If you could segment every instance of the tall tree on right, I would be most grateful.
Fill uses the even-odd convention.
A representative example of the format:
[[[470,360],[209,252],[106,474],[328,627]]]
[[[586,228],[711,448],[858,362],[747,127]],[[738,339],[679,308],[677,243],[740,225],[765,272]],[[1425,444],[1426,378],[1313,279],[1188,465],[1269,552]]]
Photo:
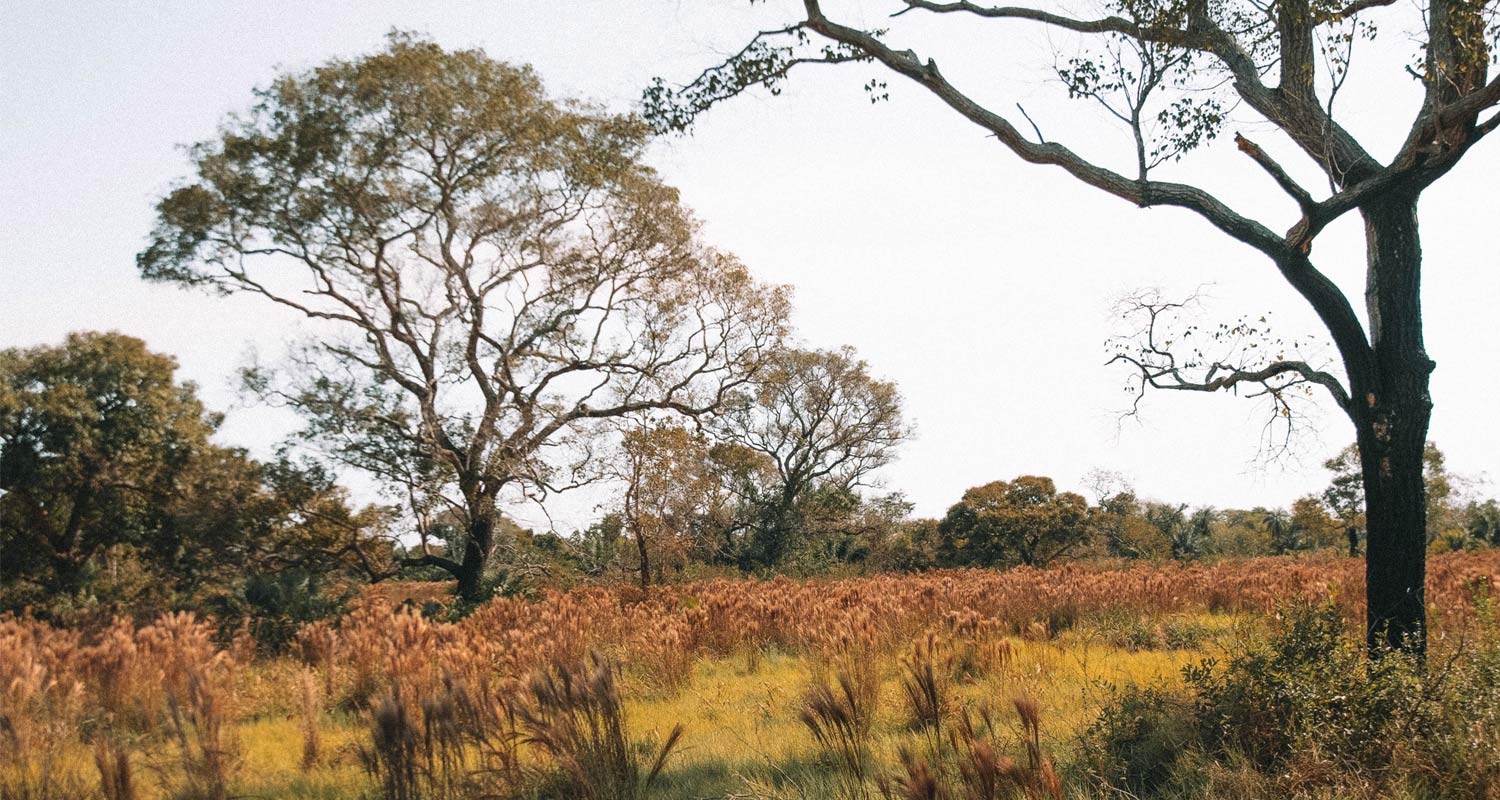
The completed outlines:
[[[802,0],[802,14],[764,27],[745,47],[682,87],[656,83],[646,93],[647,114],[662,128],[686,129],[707,108],[757,85],[776,90],[791,70],[808,63],[864,62],[910,81],[1029,163],[1058,167],[1077,181],[1141,207],[1172,206],[1187,209],[1234,240],[1260,252],[1319,317],[1337,349],[1343,370],[1330,370],[1270,347],[1228,361],[1184,353],[1164,339],[1149,340],[1132,355],[1143,387],[1209,392],[1249,387],[1269,392],[1279,406],[1296,390],[1322,387],[1354,425],[1368,520],[1367,576],[1369,640],[1424,651],[1425,502],[1422,455],[1432,409],[1428,378],[1435,366],[1424,348],[1420,280],[1422,262],[1417,209],[1422,192],[1457,166],[1474,145],[1500,127],[1500,79],[1488,75],[1493,55],[1500,47],[1496,0],[1428,0],[1407,23],[1421,55],[1404,69],[1421,82],[1422,96],[1399,147],[1382,158],[1357,138],[1334,111],[1354,50],[1375,36],[1373,16],[1396,0],[1103,0],[1104,14],[1090,18],[1036,5],[1000,6],[961,0],[888,0],[891,16],[877,30],[833,18],[819,0]],[[1074,60],[1058,58],[1059,87],[1120,122],[1131,146],[1129,159],[1113,166],[1092,160],[1050,138],[990,88],[946,75],[929,54],[918,55],[904,40],[931,30],[929,17],[976,28],[948,41],[955,46],[1019,22],[1077,34],[1093,47]],[[1236,134],[1238,149],[1286,195],[1297,212],[1290,225],[1269,223],[1198,186],[1152,176],[1157,167],[1217,138],[1233,109],[1255,127],[1285,137],[1319,173],[1327,191],[1312,189],[1259,144]],[[1364,320],[1347,294],[1314,264],[1313,243],[1330,224],[1355,212],[1364,222],[1367,263]],[[886,93],[878,78],[864,85],[877,99]]]

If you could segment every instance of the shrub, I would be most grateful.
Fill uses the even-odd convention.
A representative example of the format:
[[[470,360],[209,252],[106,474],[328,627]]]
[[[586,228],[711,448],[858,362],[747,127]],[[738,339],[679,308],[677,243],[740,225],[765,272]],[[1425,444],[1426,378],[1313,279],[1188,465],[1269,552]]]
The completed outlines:
[[[1369,659],[1362,638],[1349,630],[1336,604],[1299,604],[1277,615],[1277,624],[1267,637],[1242,640],[1223,665],[1210,658],[1184,669],[1185,686],[1181,694],[1160,685],[1119,689],[1084,736],[1079,765],[1100,784],[1137,796],[1231,797],[1392,796],[1493,799],[1500,781],[1500,632],[1483,597],[1474,600],[1479,612],[1469,626],[1451,638],[1438,638],[1426,664],[1403,652],[1385,652]]]
[[[1192,704],[1163,685],[1143,686],[1129,685],[1117,690],[1085,734],[1081,757],[1089,771],[1110,785],[1122,787],[1137,795],[1149,795],[1168,785],[1172,778],[1179,757],[1188,746],[1198,742],[1198,730]]]
[[[1311,745],[1352,767],[1375,768],[1390,760],[1391,743],[1384,734],[1398,710],[1406,714],[1405,723],[1416,724],[1423,711],[1401,701],[1421,695],[1418,665],[1404,653],[1389,653],[1374,662],[1366,662],[1364,642],[1349,634],[1335,605],[1317,605],[1299,605],[1284,613],[1279,628],[1264,644],[1252,643],[1219,670],[1211,659],[1185,670],[1184,677],[1196,694],[1199,723],[1208,746],[1238,751],[1265,769],[1282,765],[1296,752]]]

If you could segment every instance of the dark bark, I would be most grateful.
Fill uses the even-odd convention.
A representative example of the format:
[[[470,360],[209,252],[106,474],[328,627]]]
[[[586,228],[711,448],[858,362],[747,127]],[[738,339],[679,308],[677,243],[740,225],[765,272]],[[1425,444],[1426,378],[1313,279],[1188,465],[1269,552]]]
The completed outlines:
[[[639,571],[640,587],[644,593],[649,589],[650,577],[650,563],[647,543],[643,532],[637,527],[634,538],[636,542],[640,561]]]
[[[457,594],[463,600],[470,603],[480,602],[485,600],[482,582],[484,569],[493,545],[493,536],[494,526],[492,516],[488,513],[476,514],[470,527],[463,554],[457,574]]]
[[[1371,345],[1374,356],[1373,374],[1356,381],[1351,416],[1355,422],[1365,491],[1367,523],[1366,571],[1368,640],[1373,650],[1385,645],[1425,653],[1425,616],[1424,585],[1426,542],[1426,513],[1423,454],[1432,408],[1428,379],[1435,364],[1428,358],[1423,341],[1419,290],[1421,258],[1415,197],[1393,194],[1362,209],[1366,230],[1368,261],[1367,294]]]

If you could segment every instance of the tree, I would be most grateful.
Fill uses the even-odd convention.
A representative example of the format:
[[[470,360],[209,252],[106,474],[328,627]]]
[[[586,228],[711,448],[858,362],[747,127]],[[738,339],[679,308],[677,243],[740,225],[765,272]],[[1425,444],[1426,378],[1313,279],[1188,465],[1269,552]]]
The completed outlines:
[[[1324,463],[1324,469],[1334,474],[1322,495],[1323,502],[1342,524],[1348,544],[1348,556],[1358,557],[1360,533],[1364,526],[1365,517],[1364,508],[1363,476],[1360,470],[1358,447],[1351,445]]]
[[[1264,512],[1262,520],[1265,527],[1269,534],[1273,555],[1285,555],[1292,551],[1301,549],[1302,543],[1290,516],[1284,509],[1272,509]]]
[[[1422,262],[1416,205],[1424,190],[1457,166],[1474,145],[1500,127],[1500,79],[1487,75],[1497,43],[1494,0],[1431,0],[1408,27],[1423,53],[1407,70],[1421,82],[1423,97],[1395,154],[1382,161],[1341,122],[1334,105],[1355,48],[1375,35],[1372,11],[1395,5],[1394,0],[1282,0],[1267,5],[1241,0],[1107,0],[1105,15],[1090,19],[1033,6],[992,6],[961,0],[892,0],[897,26],[915,17],[939,15],[991,26],[1013,19],[1079,35],[1098,48],[1058,65],[1061,88],[1103,110],[1126,129],[1132,157],[1120,168],[1097,163],[1001,112],[1010,104],[986,104],[937,65],[896,43],[898,32],[851,27],[828,16],[819,0],[804,0],[802,18],[755,35],[747,47],[680,88],[658,82],[645,93],[647,112],[662,128],[683,130],[704,110],[755,85],[775,89],[791,70],[805,63],[868,62],[910,81],[1030,163],[1054,166],[1087,185],[1141,207],[1168,206],[1188,210],[1237,243],[1256,249],[1317,314],[1336,348],[1344,374],[1266,348],[1255,360],[1178,359],[1165,341],[1148,342],[1127,359],[1145,387],[1208,392],[1258,386],[1275,398],[1313,386],[1325,390],[1354,425],[1367,507],[1367,621],[1370,646],[1383,642],[1424,652],[1425,509],[1421,454],[1431,416],[1430,375],[1435,366],[1424,347],[1420,283]],[[1284,234],[1264,216],[1237,209],[1202,187],[1153,177],[1152,169],[1214,140],[1229,121],[1231,107],[1286,138],[1327,181],[1328,192],[1315,194],[1266,149],[1237,133],[1235,144],[1298,209]],[[1356,212],[1364,222],[1367,268],[1364,323],[1351,300],[1314,262],[1313,242],[1333,222]],[[883,95],[879,80],[866,88]]]
[[[1192,513],[1189,522],[1186,535],[1186,542],[1180,549],[1183,555],[1178,557],[1196,557],[1203,554],[1206,549],[1210,546],[1218,519],[1218,513],[1211,507],[1201,507]]]
[[[1338,518],[1345,523],[1353,555],[1358,528],[1363,525],[1365,501],[1364,485],[1357,445],[1350,445],[1324,463],[1324,468],[1332,473],[1329,486],[1323,493],[1323,500]],[[1445,530],[1462,526],[1461,513],[1455,502],[1455,477],[1448,472],[1444,455],[1435,443],[1427,442],[1422,450],[1422,473],[1424,492],[1426,531],[1424,535],[1424,546]]]
[[[1187,514],[1187,505],[1158,502],[1147,502],[1144,507],[1144,516],[1147,522],[1156,528],[1162,538],[1169,543],[1171,557],[1175,559],[1191,558],[1196,552],[1192,542],[1192,532]]]
[[[1475,540],[1493,545],[1500,545],[1500,504],[1494,499],[1489,499],[1482,502],[1472,501],[1466,506],[1464,513],[1464,526],[1469,536]]]
[[[960,501],[949,509],[940,525],[940,533],[958,564],[993,566],[1015,564],[1044,567],[1079,546],[1087,537],[1088,505],[1081,496],[1070,492],[1058,493],[1050,477],[1022,476],[1010,482],[997,481],[967,490]]]
[[[1165,537],[1160,529],[1147,520],[1144,508],[1130,482],[1120,473],[1094,468],[1084,478],[1097,504],[1089,508],[1088,538],[1100,544],[1109,555],[1132,559],[1159,559],[1171,555],[1171,542]]]
[[[865,362],[858,359],[851,347],[833,351],[787,349],[775,354],[750,385],[734,393],[708,424],[716,438],[767,459],[775,472],[768,486],[752,487],[751,504],[757,514],[746,562],[774,566],[786,552],[798,527],[797,504],[814,489],[826,485],[851,493],[870,473],[894,459],[896,447],[911,434],[902,416],[900,396],[895,384],[872,377]]]
[[[1304,547],[1319,548],[1331,546],[1337,543],[1337,539],[1341,526],[1329,513],[1322,501],[1316,496],[1309,495],[1298,499],[1292,505],[1290,523],[1298,540]]]
[[[7,603],[64,601],[81,594],[126,605],[159,605],[177,594],[221,589],[251,572],[272,572],[294,567],[318,570],[361,564],[370,571],[382,568],[381,554],[369,537],[379,526],[380,509],[351,510],[344,493],[327,473],[283,458],[260,464],[241,450],[211,442],[222,416],[205,411],[192,384],[175,381],[176,360],[148,350],[142,340],[116,333],[74,333],[62,345],[0,351],[0,537],[0,575],[12,590]],[[112,578],[128,560],[137,579],[125,596],[109,597],[125,581]],[[22,589],[23,584],[42,590],[43,596]]]
[[[205,410],[193,385],[175,382],[176,360],[147,350],[143,341],[116,333],[70,333],[63,345],[0,350],[0,511],[0,547],[5,551],[0,571],[7,583],[23,580],[39,584],[51,593],[71,595],[81,588],[85,568],[96,554],[121,543],[149,547],[165,526],[168,504],[197,459],[212,456],[209,438],[222,418]]]
[[[458,594],[480,600],[482,572],[504,541],[497,527],[502,503],[570,488],[592,479],[587,442],[600,421],[654,411],[701,416],[749,379],[782,336],[787,308],[784,290],[759,285],[736,260],[701,243],[693,217],[641,158],[649,134],[642,122],[579,103],[549,99],[534,72],[491,60],[478,51],[448,51],[406,34],[392,34],[386,50],[354,61],[333,61],[305,73],[284,75],[258,92],[249,112],[228,119],[220,136],[192,147],[193,175],[158,202],[158,222],[137,264],[146,279],[255,296],[307,318],[319,337],[294,352],[283,371],[248,370],[247,387],[302,412],[307,441],[383,482],[420,519],[450,512],[464,528],[464,551],[456,558],[436,554],[423,542],[404,564],[437,567],[456,577]]]
[[[627,429],[622,440],[618,476],[624,484],[622,519],[636,545],[640,586],[643,591],[649,589],[653,556],[659,581],[665,560],[683,564],[690,546],[692,529],[704,513],[704,504],[711,496],[709,483],[712,479],[708,461],[708,444],[702,436],[679,425],[669,423],[647,424]]]

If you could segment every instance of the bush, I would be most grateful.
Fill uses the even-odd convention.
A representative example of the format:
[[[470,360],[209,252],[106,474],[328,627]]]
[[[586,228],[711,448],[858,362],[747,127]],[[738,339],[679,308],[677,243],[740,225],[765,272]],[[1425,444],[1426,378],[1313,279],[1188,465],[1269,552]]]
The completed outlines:
[[[299,569],[289,569],[273,573],[253,573],[231,592],[212,598],[208,604],[220,627],[220,637],[225,639],[242,628],[249,631],[261,651],[270,654],[284,653],[302,627],[309,623],[342,615],[352,592],[332,585],[317,573]]]
[[[1500,631],[1484,597],[1478,598],[1475,623],[1452,638],[1436,639],[1427,664],[1404,652],[1385,652],[1369,659],[1362,637],[1349,629],[1334,604],[1296,606],[1279,614],[1269,636],[1242,640],[1224,663],[1210,658],[1186,668],[1181,692],[1162,685],[1118,689],[1085,735],[1077,766],[1105,788],[1140,797],[1283,797],[1364,795],[1492,799],[1500,788]]]
[[[1188,746],[1198,742],[1198,730],[1191,702],[1163,685],[1141,686],[1129,685],[1118,690],[1086,733],[1081,756],[1087,769],[1110,785],[1126,788],[1134,795],[1150,795],[1171,783],[1178,759]]]
[[[1337,609],[1331,604],[1297,607],[1283,614],[1280,627],[1265,644],[1252,643],[1220,670],[1211,659],[1187,668],[1183,676],[1195,693],[1199,725],[1208,746],[1241,753],[1263,768],[1283,766],[1295,752],[1312,747],[1351,768],[1376,768],[1389,761],[1392,744],[1384,734],[1398,712],[1409,715],[1422,713],[1402,700],[1421,696],[1420,666],[1407,654],[1391,652],[1373,662],[1366,662],[1364,642],[1350,635]]]

